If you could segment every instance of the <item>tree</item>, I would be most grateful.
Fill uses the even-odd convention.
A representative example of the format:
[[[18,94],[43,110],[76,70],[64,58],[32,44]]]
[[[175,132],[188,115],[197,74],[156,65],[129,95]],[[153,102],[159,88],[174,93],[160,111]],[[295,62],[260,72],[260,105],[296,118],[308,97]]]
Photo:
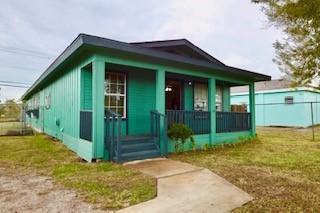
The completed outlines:
[[[21,106],[14,101],[15,100],[6,100],[5,103],[0,105],[0,120],[7,121],[19,121],[19,120],[21,116]]]
[[[319,77],[320,73],[320,0],[253,0],[251,1],[262,5],[262,9],[267,16],[270,23],[277,27],[282,28],[286,35],[282,42],[277,41],[273,44],[276,50],[276,58],[273,60],[278,64],[280,68],[292,82],[292,86],[303,86],[310,85],[311,82],[316,82],[319,88],[320,84]]]

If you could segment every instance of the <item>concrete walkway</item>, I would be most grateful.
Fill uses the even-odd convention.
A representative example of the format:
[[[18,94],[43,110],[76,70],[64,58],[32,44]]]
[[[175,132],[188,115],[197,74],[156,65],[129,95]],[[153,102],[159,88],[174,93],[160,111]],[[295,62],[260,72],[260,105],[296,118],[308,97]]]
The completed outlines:
[[[252,200],[251,196],[219,176],[206,169],[188,164],[167,159],[156,159],[152,160],[147,160],[128,163],[125,165],[128,167],[137,169],[144,173],[157,177],[158,185],[157,197],[155,199],[120,210],[119,213],[150,213],[163,212],[168,213],[173,212],[177,213],[192,212],[228,212]]]

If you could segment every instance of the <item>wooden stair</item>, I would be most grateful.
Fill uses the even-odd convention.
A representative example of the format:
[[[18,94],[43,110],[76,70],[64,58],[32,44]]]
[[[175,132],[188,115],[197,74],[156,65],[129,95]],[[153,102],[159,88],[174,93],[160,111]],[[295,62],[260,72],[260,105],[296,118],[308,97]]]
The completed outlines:
[[[156,145],[154,139],[150,136],[127,136],[120,139],[121,141],[121,155],[119,159],[116,152],[113,160],[119,162],[125,162],[134,160],[138,160],[152,158],[158,157],[161,155],[159,147]]]

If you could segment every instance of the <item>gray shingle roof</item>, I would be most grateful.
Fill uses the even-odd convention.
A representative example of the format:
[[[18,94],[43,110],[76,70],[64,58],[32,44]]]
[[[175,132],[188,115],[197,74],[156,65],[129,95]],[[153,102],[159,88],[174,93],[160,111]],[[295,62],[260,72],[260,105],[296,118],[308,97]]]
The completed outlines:
[[[288,80],[282,79],[278,79],[274,80],[257,82],[255,84],[255,91],[264,91],[277,89],[281,89],[290,88],[290,83]],[[237,87],[232,87],[231,89],[231,93],[235,93],[248,92],[248,86],[239,86]]]
[[[85,34],[79,34],[77,38],[65,49],[26,92],[22,97],[22,101],[27,97],[32,94],[39,89],[46,79],[53,76],[56,72],[59,67],[69,58],[73,57],[84,49],[85,46],[86,50],[92,48],[103,48],[107,50],[113,50],[130,54],[134,54],[150,58],[163,60],[164,61],[173,62],[187,65],[191,65],[226,73],[227,74],[235,75],[235,77],[241,76],[251,78],[255,81],[271,80],[270,76],[246,70],[228,66],[222,63],[197,59],[197,58],[188,57],[164,51],[162,51],[141,45],[113,40],[96,36],[89,35]],[[207,54],[199,48],[198,49],[198,53],[202,53],[204,57]],[[213,56],[207,56],[207,59],[211,59],[214,60]],[[197,48],[193,47],[193,49],[197,49]]]

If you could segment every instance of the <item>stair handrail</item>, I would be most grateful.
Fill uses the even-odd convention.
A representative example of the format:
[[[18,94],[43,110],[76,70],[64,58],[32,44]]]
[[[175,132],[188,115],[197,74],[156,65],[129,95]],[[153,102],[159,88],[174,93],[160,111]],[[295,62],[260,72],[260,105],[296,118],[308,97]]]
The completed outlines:
[[[105,115],[106,125],[105,129],[106,133],[106,140],[109,146],[109,156],[110,160],[114,161],[114,156],[116,153],[116,161],[121,161],[121,139],[120,141],[121,133],[121,126],[122,116],[109,109],[105,109]],[[110,123],[111,125],[111,130],[110,127]]]
[[[150,118],[151,124],[151,135],[159,149],[161,152],[161,136],[162,134],[163,142],[163,153],[160,154],[162,154],[165,156],[166,156],[168,152],[167,143],[167,117],[166,115],[161,113],[157,110],[151,110],[150,113],[151,117]],[[161,135],[161,133],[161,118],[163,118],[163,130]]]

